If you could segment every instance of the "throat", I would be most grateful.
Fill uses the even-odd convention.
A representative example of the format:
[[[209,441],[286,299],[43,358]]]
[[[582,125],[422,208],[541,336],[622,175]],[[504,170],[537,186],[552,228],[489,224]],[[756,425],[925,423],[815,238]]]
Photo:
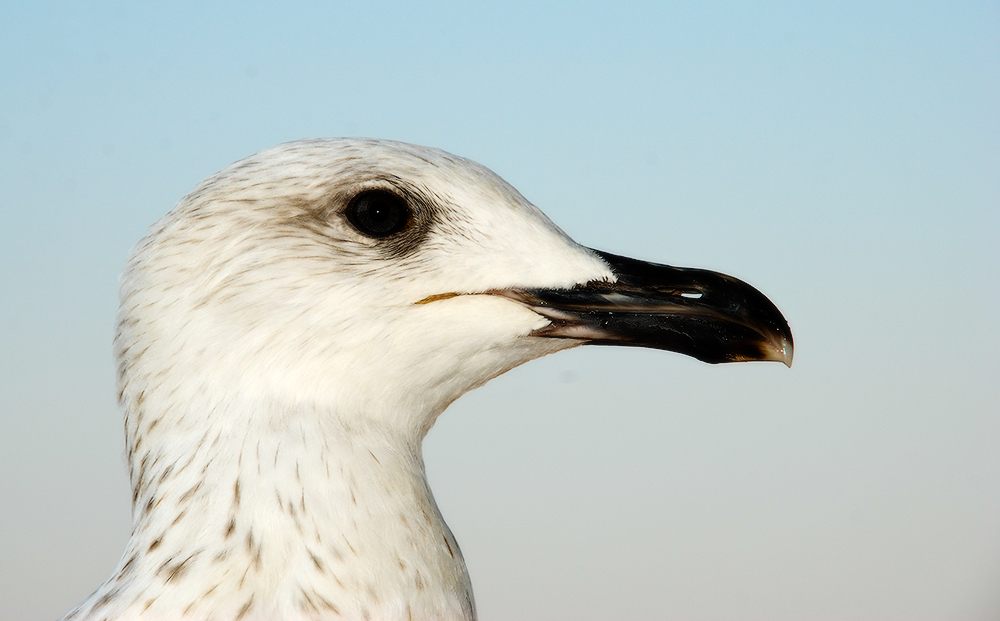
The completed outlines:
[[[129,613],[141,611],[151,618],[283,619],[475,619],[475,613],[468,574],[456,541],[441,517],[426,481],[419,441],[370,430],[362,432],[294,419],[264,433],[258,426],[248,433],[220,430],[188,438],[186,456],[172,460],[153,443],[147,453],[136,450],[130,454],[134,487],[133,534],[116,575],[90,599],[92,603],[114,590],[118,602],[130,602]]]

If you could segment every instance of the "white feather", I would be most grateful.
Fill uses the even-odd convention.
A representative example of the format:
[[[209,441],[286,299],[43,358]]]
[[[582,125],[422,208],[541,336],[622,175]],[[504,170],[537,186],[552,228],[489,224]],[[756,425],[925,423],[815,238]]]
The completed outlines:
[[[522,363],[578,342],[528,336],[549,321],[522,305],[499,296],[474,294],[512,287],[561,287],[614,277],[600,257],[573,242],[513,188],[483,166],[436,150],[385,141],[343,139],[294,142],[256,154],[207,179],[158,222],[135,249],[124,272],[116,349],[134,503],[132,536],[116,573],[66,619],[211,619],[216,620],[385,619],[475,619],[471,587],[459,549],[438,511],[425,478],[420,443],[440,413],[461,394]],[[426,231],[408,248],[392,250],[352,228],[340,211],[348,196],[388,184],[418,197],[428,214]]]

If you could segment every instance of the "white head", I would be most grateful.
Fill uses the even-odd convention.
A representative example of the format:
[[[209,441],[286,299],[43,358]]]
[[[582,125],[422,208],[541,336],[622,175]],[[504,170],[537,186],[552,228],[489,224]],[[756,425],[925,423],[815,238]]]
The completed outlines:
[[[244,159],[206,180],[155,226],[131,257],[123,280],[120,325],[117,341],[122,397],[129,411],[138,399],[191,397],[258,400],[272,403],[276,412],[302,403],[346,417],[348,423],[380,422],[422,435],[451,400],[526,360],[583,342],[527,337],[549,321],[515,301],[496,295],[462,295],[418,305],[419,301],[449,293],[471,294],[519,287],[560,288],[615,278],[607,264],[593,252],[576,244],[511,186],[479,164],[433,149],[376,140],[310,140],[283,145]],[[405,197],[412,211],[410,224],[401,232],[379,238],[361,233],[345,213],[355,196],[376,189]]]

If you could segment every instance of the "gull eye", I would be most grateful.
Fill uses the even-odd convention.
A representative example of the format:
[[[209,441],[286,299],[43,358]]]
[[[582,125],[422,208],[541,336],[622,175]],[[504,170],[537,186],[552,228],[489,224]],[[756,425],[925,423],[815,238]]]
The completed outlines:
[[[392,192],[381,190],[369,190],[359,194],[352,199],[347,208],[346,215],[350,223],[360,232],[371,237],[380,238],[392,235],[402,230],[409,222],[411,218],[411,211],[405,200]]]

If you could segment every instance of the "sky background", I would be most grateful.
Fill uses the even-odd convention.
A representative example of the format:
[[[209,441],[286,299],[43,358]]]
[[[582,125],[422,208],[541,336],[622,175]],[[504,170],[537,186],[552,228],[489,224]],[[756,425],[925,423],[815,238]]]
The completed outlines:
[[[1000,618],[1000,8],[990,2],[698,3],[282,3],[72,3],[39,1],[0,4],[0,618],[54,619],[80,601],[111,573],[130,533],[129,498],[111,352],[118,275],[128,252],[149,226],[204,177],[255,151],[292,139],[344,135],[389,138],[442,148],[492,167],[584,245],[654,261],[722,270],[755,284],[782,309],[796,337],[795,364],[706,365],[666,351],[582,347],[522,366],[459,400],[443,415],[424,443],[428,474],[440,507],[465,552],[482,621],[644,619],[727,620],[983,620]]]

